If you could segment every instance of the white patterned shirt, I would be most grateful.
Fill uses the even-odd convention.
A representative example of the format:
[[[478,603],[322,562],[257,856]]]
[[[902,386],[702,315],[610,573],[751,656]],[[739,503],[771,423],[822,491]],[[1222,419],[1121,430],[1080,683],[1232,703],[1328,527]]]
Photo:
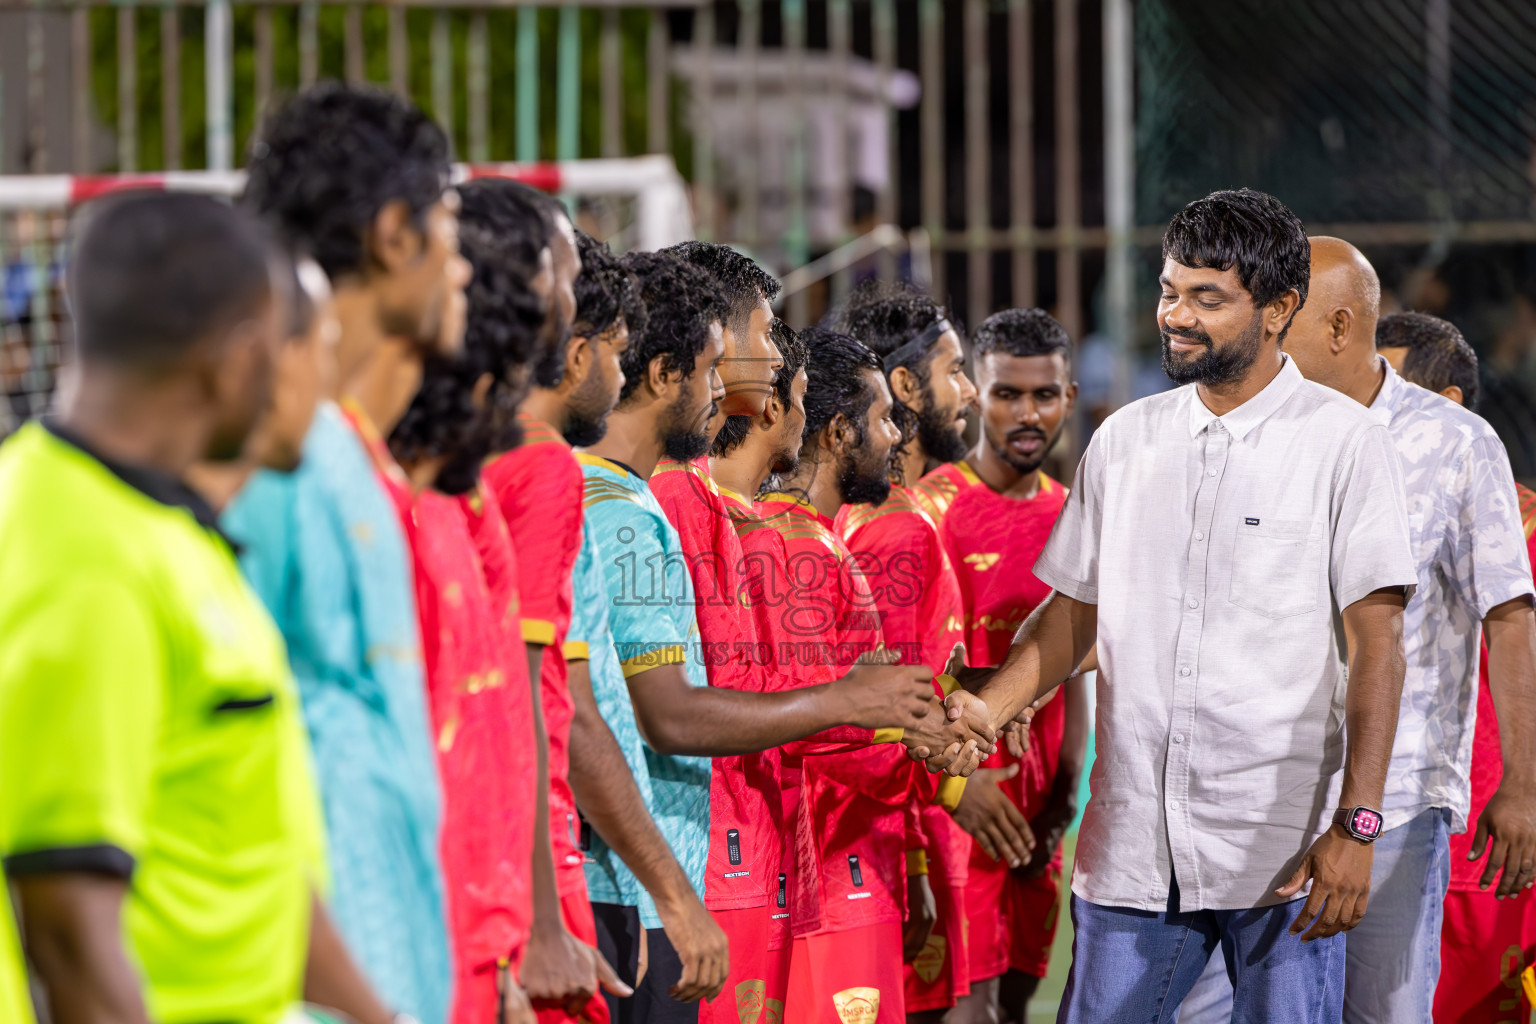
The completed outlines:
[[[1532,577],[1513,475],[1504,445],[1486,421],[1452,401],[1403,379],[1381,358],[1386,378],[1368,413],[1389,429],[1402,464],[1412,545],[1419,576],[1419,587],[1404,611],[1404,633],[1407,670],[1398,726],[1383,804],[1384,828],[1398,827],[1429,808],[1450,809],[1453,833],[1467,830],[1481,624],[1492,607],[1533,592]]]
[[[1403,485],[1390,435],[1358,402],[1304,379],[1288,357],[1273,382],[1238,408],[1217,418],[1192,385],[1135,402],[1111,416],[1091,439],[1067,501],[1034,571],[1041,580],[1068,596],[1097,606],[1099,664],[1095,762],[1077,849],[1072,891],[1095,905],[1167,910],[1172,878],[1177,877],[1180,911],[1251,908],[1284,902],[1275,895],[1315,839],[1328,828],[1342,783],[1347,650],[1340,611],[1379,588],[1414,586]]]

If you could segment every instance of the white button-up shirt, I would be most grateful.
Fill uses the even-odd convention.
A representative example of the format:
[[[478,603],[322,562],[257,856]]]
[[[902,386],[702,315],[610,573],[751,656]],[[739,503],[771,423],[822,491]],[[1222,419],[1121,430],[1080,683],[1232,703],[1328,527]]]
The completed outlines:
[[[1331,819],[1342,781],[1347,650],[1340,610],[1380,588],[1415,585],[1403,486],[1390,435],[1358,402],[1303,378],[1290,359],[1257,396],[1220,418],[1209,412],[1193,385],[1142,400],[1117,412],[1093,435],[1066,505],[1034,570],[1040,579],[1067,596],[1098,605],[1097,757],[1076,853],[1073,892],[1098,905],[1167,910],[1171,879],[1177,877],[1180,910],[1249,908],[1281,902],[1275,894]]]
[[[1404,630],[1407,671],[1398,726],[1383,804],[1384,828],[1395,828],[1433,806],[1451,810],[1453,832],[1466,831],[1470,797],[1470,771],[1476,707],[1481,622],[1494,606],[1534,592],[1517,494],[1505,447],[1485,420],[1454,402],[1404,380],[1382,359],[1387,376],[1368,412],[1389,429],[1403,467],[1412,547],[1418,569],[1418,588],[1404,611]]]

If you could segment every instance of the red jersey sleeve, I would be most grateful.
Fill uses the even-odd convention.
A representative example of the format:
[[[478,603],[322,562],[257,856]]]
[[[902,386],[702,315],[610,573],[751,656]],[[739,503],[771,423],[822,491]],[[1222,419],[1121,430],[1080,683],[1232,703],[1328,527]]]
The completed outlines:
[[[559,437],[548,439],[529,434],[523,446],[499,457],[486,468],[483,476],[499,503],[518,554],[518,583],[521,602],[521,631],[524,642],[548,646],[562,641],[569,627],[570,597],[562,598],[562,590],[569,592],[572,572],[580,549],[584,477],[571,451]]]

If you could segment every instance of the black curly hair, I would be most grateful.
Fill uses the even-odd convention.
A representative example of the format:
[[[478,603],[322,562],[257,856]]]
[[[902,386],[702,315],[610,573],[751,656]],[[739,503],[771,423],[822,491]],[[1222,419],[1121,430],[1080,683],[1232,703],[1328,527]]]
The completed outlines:
[[[978,326],[972,336],[973,351],[978,358],[993,353],[1022,357],[1061,354],[1070,375],[1073,358],[1071,338],[1064,327],[1044,310],[1039,308],[1011,308],[994,313]]]
[[[949,320],[957,331],[961,330],[950,312],[926,293],[905,282],[883,282],[876,279],[857,287],[829,322],[832,328],[857,338],[880,357],[886,377],[899,366],[913,374],[922,393],[929,394],[931,383],[930,363],[934,341],[888,365],[886,361],[901,348],[916,339],[940,320]],[[931,393],[929,404],[923,408],[913,408],[896,398],[892,416],[902,434],[901,451],[916,439],[929,457],[944,461],[959,461],[967,450],[963,438],[954,433],[953,420],[931,405]]]
[[[1479,384],[1479,362],[1476,354],[1457,327],[1444,319],[1420,312],[1399,312],[1383,316],[1378,321],[1375,338],[1376,348],[1403,348],[1407,350],[1403,363],[1402,376],[1415,384],[1438,393],[1453,385],[1461,389],[1464,407],[1475,411]]]
[[[591,338],[603,336],[622,320],[632,333],[642,333],[645,327],[644,303],[640,301],[638,283],[635,277],[612,253],[608,245],[578,230],[577,235],[578,250],[582,263],[582,270],[575,283],[576,315],[573,327],[575,335]]]
[[[529,285],[539,270],[544,244],[543,216],[531,189],[504,179],[481,179],[461,189],[460,250],[472,266],[472,278],[466,290],[467,320],[463,352],[454,357],[428,357],[421,387],[389,439],[391,450],[402,463],[450,455],[433,486],[449,495],[467,492],[477,483],[481,462],[493,453],[515,447],[521,438],[515,415],[530,376],[526,371],[543,353],[547,304]],[[479,408],[473,400],[474,386],[488,373],[492,384]]]
[[[671,252],[633,252],[621,257],[621,265],[636,276],[640,297],[646,309],[647,322],[643,331],[637,333],[631,324],[629,346],[620,362],[626,376],[620,399],[621,408],[646,378],[651,361],[661,356],[664,366],[686,378],[693,373],[695,361],[709,340],[709,324],[725,319],[727,309],[709,274]]]
[[[1242,285],[1250,293],[1255,310],[1264,307],[1293,289],[1299,293],[1298,311],[1306,302],[1310,275],[1310,243],[1300,219],[1277,198],[1250,188],[1218,191],[1188,204],[1172,218],[1162,238],[1162,257],[1192,268],[1207,268],[1223,271],[1235,268]]]
[[[906,282],[885,282],[875,279],[857,287],[827,322],[829,328],[856,338],[883,360],[916,338],[941,318],[955,323],[955,317],[933,298]],[[884,368],[887,374],[898,365],[907,368],[925,388],[929,382],[928,351],[919,351],[904,357],[900,362]]]
[[[723,321],[736,335],[744,335],[748,328],[752,312],[758,309],[763,301],[772,302],[781,291],[781,283],[750,257],[724,244],[699,241],[687,241],[662,250],[676,255],[709,274],[727,307]]]
[[[864,422],[876,394],[860,371],[867,369],[882,372],[879,356],[852,336],[822,327],[809,327],[798,334],[806,352],[807,389],[805,395],[806,423],[802,450],[803,454],[813,449],[819,436],[839,413],[844,414],[857,429],[856,446],[862,446],[866,440]]]
[[[271,224],[290,244],[300,243],[333,279],[361,270],[366,261],[365,237],[380,210],[391,201],[402,200],[418,216],[440,200],[451,179],[449,140],[435,121],[409,102],[379,88],[324,83],[301,92],[267,122],[251,148],[242,203]]]
[[[808,355],[806,345],[792,328],[781,319],[775,318],[770,325],[770,335],[782,358],[782,364],[773,379],[773,390],[781,405],[788,409],[791,402],[791,387],[798,372],[806,366]],[[749,435],[754,416],[728,416],[713,445],[712,455],[726,456],[741,445]]]

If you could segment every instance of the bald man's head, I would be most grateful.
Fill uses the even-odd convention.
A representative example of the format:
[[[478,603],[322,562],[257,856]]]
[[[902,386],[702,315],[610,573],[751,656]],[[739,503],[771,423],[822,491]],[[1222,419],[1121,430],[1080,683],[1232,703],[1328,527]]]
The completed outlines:
[[[1346,391],[1345,383],[1373,369],[1375,357],[1375,333],[1380,307],[1380,280],[1370,263],[1352,244],[1332,236],[1311,237],[1311,269],[1308,302],[1298,313],[1283,346],[1305,376],[1317,382]]]

